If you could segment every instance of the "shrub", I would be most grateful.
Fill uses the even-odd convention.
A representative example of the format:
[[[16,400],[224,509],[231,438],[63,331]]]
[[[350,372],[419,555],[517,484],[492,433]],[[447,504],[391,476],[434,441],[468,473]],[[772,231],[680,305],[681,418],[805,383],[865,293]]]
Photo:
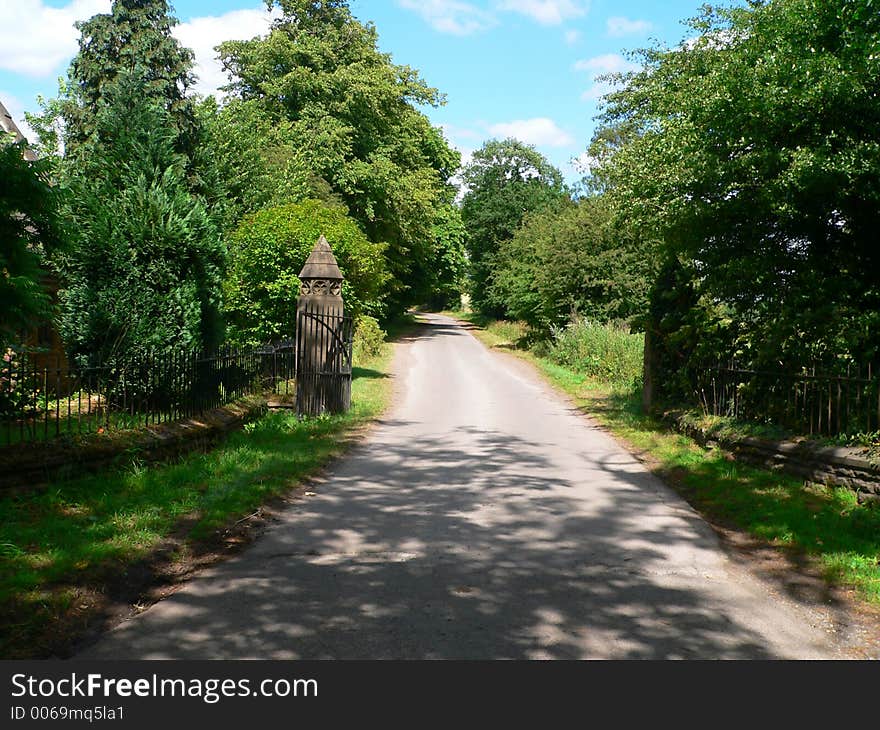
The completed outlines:
[[[654,248],[649,242],[638,239],[622,226],[613,226],[606,201],[601,198],[584,198],[577,202],[565,201],[528,215],[511,239],[501,242],[493,262],[495,269],[491,293],[495,301],[501,304],[510,317],[522,320],[544,336],[575,314],[592,321],[632,320],[645,313],[648,291],[654,265]]]
[[[265,209],[245,218],[231,235],[229,245],[230,266],[224,288],[230,340],[236,344],[259,344],[292,335],[295,324],[296,303],[299,293],[299,273],[319,236],[323,234],[331,245],[345,279],[342,293],[347,312],[356,316],[362,313],[373,315],[381,312],[385,284],[388,280],[383,244],[371,242],[341,206],[314,200],[305,201]]]
[[[32,326],[48,313],[49,299],[40,282],[44,273],[41,255],[57,245],[57,194],[49,184],[46,165],[42,163],[30,163],[24,159],[23,143],[14,144],[11,137],[0,131],[0,249],[0,346],[15,343],[19,338],[21,330]]]
[[[367,315],[360,315],[357,319],[355,328],[353,349],[355,361],[378,356],[381,352],[385,340],[386,332],[380,326],[376,319]]]
[[[549,346],[547,356],[555,362],[568,368],[606,382],[631,388],[641,383],[644,347],[644,335],[632,334],[621,326],[613,324],[598,324],[585,320],[577,320],[560,329],[554,329],[552,341]]]
[[[67,222],[68,248],[57,261],[64,287],[60,294],[62,307],[61,332],[70,358],[107,363],[135,352],[160,352],[182,347],[195,348],[216,346],[223,338],[219,313],[224,252],[220,236],[205,201],[191,191],[186,158],[176,152],[169,113],[144,93],[145,78],[129,77],[121,80],[96,118],[96,132],[77,154],[66,161],[64,214]]]

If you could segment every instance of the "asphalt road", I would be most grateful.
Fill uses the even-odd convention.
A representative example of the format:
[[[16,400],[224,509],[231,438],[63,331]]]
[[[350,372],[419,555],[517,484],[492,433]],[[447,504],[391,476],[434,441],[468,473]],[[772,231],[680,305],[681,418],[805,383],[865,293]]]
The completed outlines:
[[[366,441],[335,464],[312,496],[296,502],[266,534],[237,557],[206,571],[173,595],[116,628],[79,656],[86,658],[264,658],[289,659],[354,658],[833,658],[833,640],[822,615],[779,594],[726,557],[714,533],[687,505],[609,437],[511,358],[489,352],[454,320],[430,314],[423,333],[400,346],[395,363],[397,404]]]

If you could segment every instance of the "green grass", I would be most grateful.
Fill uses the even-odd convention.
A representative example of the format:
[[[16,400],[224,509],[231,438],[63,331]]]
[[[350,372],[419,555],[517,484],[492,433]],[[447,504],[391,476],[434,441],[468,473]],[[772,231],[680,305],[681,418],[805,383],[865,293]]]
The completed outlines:
[[[101,591],[103,583],[119,575],[126,567],[150,554],[169,536],[184,530],[184,546],[211,537],[217,530],[251,513],[270,498],[286,492],[344,450],[348,438],[382,412],[389,402],[391,386],[387,374],[393,350],[386,344],[381,355],[355,367],[352,391],[352,409],[348,414],[299,421],[292,411],[272,412],[231,435],[209,453],[192,453],[176,463],[149,467],[136,464],[122,471],[107,471],[79,479],[56,482],[38,490],[0,497],[0,627],[0,658],[41,656],[58,625],[68,621],[82,595],[89,591]]]
[[[570,396],[576,404],[637,451],[649,456],[657,465],[656,471],[705,516],[719,524],[745,531],[759,539],[807,558],[820,567],[830,584],[854,588],[861,597],[874,604],[880,603],[880,509],[858,504],[854,493],[850,489],[807,485],[800,479],[731,461],[721,450],[704,448],[688,437],[670,431],[665,425],[641,413],[639,391],[590,377],[527,351],[519,350],[516,354],[534,364],[550,383]],[[490,347],[504,340],[510,324],[485,321],[475,334]]]

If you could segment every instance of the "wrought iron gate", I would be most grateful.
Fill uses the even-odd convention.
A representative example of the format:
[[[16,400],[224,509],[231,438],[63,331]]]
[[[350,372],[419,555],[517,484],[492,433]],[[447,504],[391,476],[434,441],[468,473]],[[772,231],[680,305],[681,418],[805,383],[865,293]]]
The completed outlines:
[[[326,413],[343,413],[349,410],[351,404],[352,350],[354,324],[352,318],[307,305],[297,312],[296,345],[296,408],[299,415],[317,416]]]

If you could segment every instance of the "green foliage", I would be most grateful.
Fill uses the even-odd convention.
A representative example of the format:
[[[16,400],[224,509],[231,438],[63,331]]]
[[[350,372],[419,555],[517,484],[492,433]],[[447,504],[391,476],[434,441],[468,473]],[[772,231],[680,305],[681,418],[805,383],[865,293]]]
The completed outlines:
[[[430,276],[427,286],[427,296],[425,303],[435,309],[456,308],[460,306],[462,293],[464,289],[467,270],[467,256],[465,247],[466,233],[459,210],[454,204],[445,204],[437,209],[433,228],[434,246],[434,259],[429,270]]]
[[[62,291],[62,334],[70,356],[106,361],[124,353],[147,350],[160,351],[176,347],[210,347],[221,340],[220,291],[224,255],[219,236],[203,202],[189,191],[186,175],[186,158],[174,151],[174,132],[167,111],[144,93],[144,76],[123,76],[113,88],[105,89],[105,102],[95,119],[95,128],[89,140],[64,162],[69,249],[57,260],[65,285]]]
[[[475,310],[488,314],[506,314],[505,303],[493,296],[497,253],[502,243],[512,238],[527,214],[536,212],[567,197],[561,174],[533,147],[512,139],[502,141],[490,140],[474,153],[472,162],[463,170],[462,178],[468,190],[462,201],[461,215],[467,234],[466,244],[470,262],[471,302]]]
[[[266,134],[268,152],[251,153],[248,174],[259,178],[270,163],[268,157],[275,154],[281,169],[298,181],[301,169],[310,183],[312,197],[322,184],[346,204],[350,213],[371,240],[388,242],[389,308],[396,311],[428,294],[436,252],[434,210],[453,199],[453,190],[447,182],[458,166],[460,158],[416,105],[438,106],[443,100],[437,90],[428,86],[412,68],[393,64],[389,55],[379,52],[376,28],[357,22],[344,1],[315,3],[308,0],[281,0],[275,3],[283,13],[266,37],[245,41],[229,41],[220,46],[221,57],[233,80],[229,88],[245,117],[257,116],[262,129],[280,128],[283,144]],[[268,201],[265,189],[257,195]]]
[[[11,137],[0,136],[0,313],[0,350],[11,344],[15,344],[22,330],[33,325],[38,319],[49,315],[49,300],[41,280],[45,275],[43,256],[57,247],[59,240],[57,226],[57,195],[49,185],[45,164],[38,162],[29,162],[24,159],[24,143],[15,143]]]
[[[375,318],[363,314],[357,317],[354,336],[353,349],[353,357],[356,362],[361,362],[367,359],[378,357],[381,353],[385,343],[386,333]]]
[[[778,0],[733,10],[707,10],[691,24],[698,38],[671,50],[657,48],[642,52],[644,70],[631,76],[623,90],[611,95],[604,118],[609,130],[597,137],[592,153],[600,159],[599,182],[611,198],[616,216],[663,243],[665,259],[678,261],[681,268],[676,277],[689,304],[675,307],[681,330],[653,322],[652,327],[670,337],[680,360],[698,369],[701,362],[684,345],[708,351],[707,341],[722,347],[712,357],[735,355],[757,368],[816,364],[827,370],[843,367],[848,359],[874,360],[880,340],[880,248],[876,246],[880,220],[880,110],[875,83],[880,71],[880,16],[872,0]],[[670,299],[663,287],[656,288],[658,296]]]
[[[229,238],[229,273],[224,286],[231,342],[257,344],[292,335],[300,283],[297,276],[320,235],[324,234],[331,246],[344,276],[343,295],[347,311],[353,313],[381,314],[383,308],[384,285],[388,278],[384,255],[385,246],[370,241],[342,207],[310,199],[301,202],[263,210],[245,218]]]
[[[546,347],[545,356],[553,362],[600,381],[627,388],[638,386],[641,382],[644,351],[644,335],[632,334],[626,329],[610,323],[598,324],[585,319],[577,319],[563,328],[554,328],[552,340]]]
[[[525,321],[535,330],[547,334],[550,328],[578,315],[594,321],[629,320],[644,313],[647,305],[647,295],[653,273],[654,245],[636,240],[625,228],[612,226],[605,200],[599,196],[573,202],[565,199],[527,216],[511,238],[501,242],[496,256],[491,295],[513,318]]]
[[[302,150],[291,141],[291,124],[284,119],[274,120],[264,114],[259,101],[234,99],[219,109],[213,98],[209,96],[199,107],[199,115],[205,130],[205,147],[221,181],[225,228],[232,228],[246,215],[263,208],[297,202],[307,197],[315,197],[314,185]]]

